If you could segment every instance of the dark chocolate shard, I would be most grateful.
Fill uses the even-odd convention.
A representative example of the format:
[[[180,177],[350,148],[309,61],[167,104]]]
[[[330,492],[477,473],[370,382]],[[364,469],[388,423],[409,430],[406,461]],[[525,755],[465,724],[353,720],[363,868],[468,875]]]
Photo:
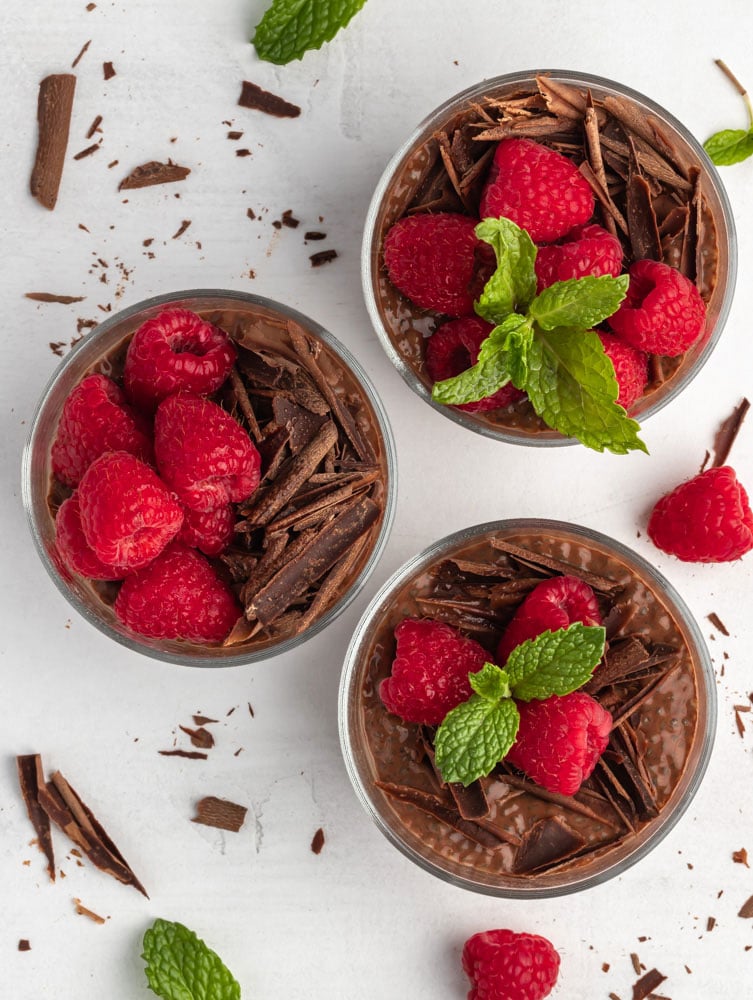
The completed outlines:
[[[105,81],[109,80],[116,75],[116,71],[113,65],[112,61],[107,61],[103,63],[103,76]]]
[[[214,745],[215,741],[212,733],[202,726],[194,729],[181,725],[178,727],[188,735],[193,746],[202,749],[211,749]]]
[[[727,628],[718,615],[714,612],[707,614],[707,617],[714,627],[725,636],[729,636],[730,634]]]
[[[39,802],[39,790],[40,784],[44,787],[44,778],[42,770],[41,758],[40,754],[29,754],[16,756],[19,784],[30,821],[35,832],[39,849],[45,856],[47,863],[47,871],[51,881],[55,882],[55,870],[54,851],[49,817]]]
[[[325,421],[325,415],[315,414],[291,400],[278,395],[273,398],[272,409],[276,423],[287,428],[292,453],[296,454],[309,442]]]
[[[54,74],[44,78],[39,86],[37,113],[38,129],[38,142],[30,182],[31,193],[46,209],[53,210],[56,204],[66,155],[76,79],[73,74]]]
[[[620,587],[619,582],[585,570],[556,558],[547,556],[520,546],[506,539],[495,537],[491,537],[490,542],[495,549],[505,552],[521,564],[537,568],[545,569],[555,574],[574,575],[590,585],[595,590],[606,594],[610,594]]]
[[[610,643],[606,652],[603,663],[596,670],[588,682],[582,687],[583,691],[592,694],[613,683],[629,676],[649,660],[649,653],[643,641],[637,636],[629,636],[624,639]]]
[[[253,407],[249,398],[248,393],[235,365],[234,365],[230,373],[231,385],[238,405],[246,421],[250,433],[257,445],[261,438],[262,434]]]
[[[238,832],[243,825],[247,812],[247,808],[231,801],[211,796],[207,796],[200,799],[196,806],[197,815],[192,818],[192,822],[232,832]]]
[[[249,81],[243,81],[241,93],[238,102],[239,106],[250,109],[257,110],[276,117],[287,117],[294,118],[301,114],[301,108],[291,103],[279,96],[269,92]]]
[[[654,968],[650,970],[640,977],[633,986],[632,995],[632,1000],[646,1000],[667,977]]]
[[[34,301],[49,303],[69,304],[85,300],[85,296],[78,296],[60,295],[52,293],[42,292],[27,292],[24,297]]]
[[[321,854],[325,841],[323,829],[320,827],[315,832],[312,839],[310,847],[312,852],[317,855]]]
[[[647,259],[662,261],[662,249],[656,217],[653,209],[651,189],[647,181],[637,170],[631,169],[626,190],[627,222],[633,260]]]
[[[720,467],[727,464],[732,447],[736,439],[746,415],[750,407],[750,403],[747,398],[743,398],[728,417],[723,421],[716,433],[713,447],[714,455],[711,467]]]
[[[323,578],[316,594],[308,608],[303,614],[299,624],[302,631],[310,627],[333,602],[342,585],[358,562],[366,543],[365,536],[352,546],[350,550]]]
[[[475,780],[470,785],[465,786],[458,782],[446,783],[436,764],[431,734],[425,726],[421,728],[421,739],[427,759],[431,767],[439,787],[448,789],[460,816],[466,820],[478,820],[486,818],[490,811],[490,805],[483,786],[479,780]]]
[[[334,260],[338,257],[338,252],[334,249],[328,249],[326,250],[319,251],[309,256],[309,258],[311,267],[317,268]]]
[[[525,833],[514,858],[513,874],[529,874],[563,861],[580,852],[586,845],[585,839],[558,817],[544,817],[536,822]]]
[[[169,160],[167,162],[149,161],[137,167],[121,181],[118,187],[118,191],[135,189],[180,181],[184,180],[191,172],[189,168],[176,164]]]
[[[753,896],[750,896],[743,904],[738,912],[738,916],[745,919],[753,918]]]
[[[535,797],[589,818],[607,827],[614,829],[618,828],[613,819],[608,817],[602,813],[597,812],[578,798],[574,796],[568,796],[548,790],[525,778],[511,773],[509,767],[503,764],[498,776],[500,780]]]
[[[174,749],[172,750],[161,750],[157,752],[163,756],[171,756],[180,757],[188,759],[204,760],[208,759],[207,753],[199,751],[189,751],[178,749]]]
[[[638,768],[634,750],[621,729],[617,728],[612,731],[608,746],[602,757],[608,762],[612,772],[617,778],[621,786],[627,793],[635,808],[636,814],[641,821],[646,821],[658,815],[658,810],[655,791]]]

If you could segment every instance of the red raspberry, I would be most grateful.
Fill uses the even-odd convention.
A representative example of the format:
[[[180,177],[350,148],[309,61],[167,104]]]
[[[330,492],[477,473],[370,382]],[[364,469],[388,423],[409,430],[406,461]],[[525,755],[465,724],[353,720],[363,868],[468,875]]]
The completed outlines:
[[[559,955],[547,938],[534,934],[516,933],[507,929],[495,929],[475,934],[465,942],[462,954],[462,965],[472,984],[467,1000],[542,1000],[549,995],[557,981],[560,963]]]
[[[183,521],[183,510],[153,469],[126,452],[108,452],[92,463],[80,483],[78,494],[83,532],[88,543],[100,560],[110,566],[119,566],[131,571],[141,568],[153,560],[176,535]]]
[[[142,635],[163,639],[183,639],[199,643],[220,642],[227,637],[242,612],[232,591],[216,574],[209,562],[196,551],[174,542],[146,567],[125,580],[115,601],[114,609],[119,619],[129,628]]]
[[[77,486],[86,470],[94,460],[107,451],[127,451],[146,461],[153,461],[153,453],[150,426],[144,417],[131,409],[119,387],[105,375],[95,373],[87,376],[74,388],[64,403],[54,442],[51,449],[52,474],[61,482],[70,487]]]
[[[477,239],[474,229],[479,220],[453,213],[410,215],[399,220],[388,232],[384,242],[384,260],[390,281],[417,306],[456,317],[474,314],[474,302],[494,269],[494,253],[489,245]]]
[[[155,415],[155,450],[159,472],[184,505],[205,512],[227,504],[244,500],[253,493],[260,481],[260,455],[247,434],[229,414],[211,400],[189,393],[179,393],[162,400]]]
[[[627,410],[642,396],[648,381],[648,357],[646,353],[634,347],[617,337],[609,333],[599,332],[599,336],[606,354],[612,362],[619,390],[617,403]]]
[[[602,624],[597,598],[590,586],[575,576],[563,575],[544,580],[533,589],[519,606],[501,638],[497,652],[499,664],[504,665],[513,649],[524,641],[534,638],[545,631],[556,631],[567,627],[577,621],[589,626],[597,626]]]
[[[177,539],[190,548],[197,548],[209,557],[216,557],[226,550],[233,538],[236,518],[235,509],[229,504],[202,513],[188,508],[184,508],[184,521]]]
[[[622,246],[618,238],[599,225],[589,224],[573,228],[560,243],[538,248],[535,265],[539,291],[555,282],[581,278],[588,275],[599,276],[610,275],[616,277],[621,273],[623,254]]]
[[[97,556],[86,540],[82,526],[78,494],[74,493],[71,497],[65,500],[58,510],[55,521],[56,545],[59,555],[70,570],[90,579],[97,580],[119,580],[126,576],[128,571],[122,567],[107,566]]]
[[[463,317],[443,324],[431,335],[426,346],[425,362],[428,373],[435,383],[454,376],[474,365],[478,359],[481,345],[494,327],[478,317]],[[477,412],[505,407],[513,402],[523,398],[525,394],[516,388],[512,383],[508,383],[493,394],[475,402],[457,405],[457,409],[469,412]]]
[[[608,323],[613,331],[635,347],[659,355],[676,356],[686,351],[701,335],[704,330],[706,307],[695,285],[677,269],[660,262],[649,260],[637,260],[629,269],[630,281],[626,297],[615,314],[609,318]]]
[[[229,375],[237,353],[232,341],[225,331],[204,321],[197,315],[189,310],[177,308],[167,310],[142,325],[135,333],[128,348],[125,364],[124,381],[127,394],[134,404],[147,411],[153,411],[162,399],[180,390],[186,390],[200,394],[209,394],[219,389]]]
[[[561,697],[553,695],[543,700],[516,703],[520,713],[520,723],[516,739],[505,760],[521,770],[533,781],[550,791],[573,796],[592,772],[608,743],[612,725],[612,716],[593,697],[579,690]]]
[[[659,500],[652,511],[648,524],[649,536],[657,547],[685,561],[694,562],[722,562],[736,560],[753,548],[753,516],[746,491],[738,481],[734,470],[729,465],[709,469],[680,485]]]
[[[438,725],[450,710],[469,698],[472,692],[468,678],[469,673],[479,671],[490,656],[479,644],[448,625],[429,619],[403,619],[394,630],[397,644],[395,657],[392,666],[392,675],[381,682],[379,691],[381,699],[389,711],[409,722],[431,725]]]
[[[528,139],[505,139],[499,143],[482,193],[479,210],[481,218],[494,217],[506,217],[527,231],[535,243],[556,241],[567,234],[573,227],[588,222],[594,210],[594,197],[590,186],[570,160],[554,150]]]

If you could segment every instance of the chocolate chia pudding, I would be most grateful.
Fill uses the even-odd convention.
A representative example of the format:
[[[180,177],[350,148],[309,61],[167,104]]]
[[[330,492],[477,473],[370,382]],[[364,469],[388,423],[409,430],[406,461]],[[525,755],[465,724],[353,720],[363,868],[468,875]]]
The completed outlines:
[[[350,776],[362,802],[391,842],[422,867],[458,885],[501,896],[555,895],[590,886],[624,870],[657,843],[686,809],[704,773],[713,737],[715,692],[710,660],[696,625],[672,588],[638,556],[602,535],[558,522],[523,520],[482,525],[446,538],[406,565],[382,590],[364,616],[348,652],[341,689],[341,739]],[[379,695],[379,683],[390,674],[395,651],[394,628],[405,618],[429,618],[448,623],[486,648],[493,663],[499,638],[523,599],[541,579],[562,574],[580,577],[595,591],[607,636],[605,656],[583,689],[612,714],[613,726],[609,743],[594,771],[573,797],[549,792],[503,761],[487,776],[466,787],[445,784],[433,763],[433,728],[407,723],[386,709]]]
[[[382,407],[360,365],[330,334],[303,315],[261,297],[229,292],[197,292],[167,295],[127,310],[101,325],[68,356],[45,393],[36,416],[24,458],[24,495],[37,547],[56,584],[86,618],[113,638],[157,658],[198,665],[227,665],[248,662],[281,652],[320,630],[340,612],[360,589],[377,561],[389,531],[395,494],[394,454],[391,435]],[[121,382],[128,344],[139,326],[167,309],[179,307],[190,310],[228,333],[239,351],[232,373],[213,398],[244,427],[261,455],[261,484],[249,501],[235,504],[235,534],[228,550],[211,560],[218,574],[233,588],[243,613],[225,643],[204,645],[180,640],[157,640],[132,633],[119,621],[112,608],[121,584],[84,579],[66,567],[55,546],[55,514],[71,490],[57,481],[51,471],[49,454],[62,406],[70,391],[87,375],[97,371]]]
[[[707,308],[704,333],[684,355],[674,358],[649,355],[649,380],[643,396],[630,408],[630,415],[641,422],[676,396],[704,365],[721,332],[730,304],[736,276],[736,245],[731,209],[718,175],[700,145],[682,124],[647,98],[616,83],[591,76],[552,70],[511,74],[483,82],[447,101],[426,119],[393,157],[376,189],[367,217],[362,254],[362,274],[367,308],[385,350],[411,388],[441,412],[470,429],[508,442],[541,445],[572,443],[542,423],[525,397],[502,408],[472,413],[433,402],[425,360],[427,339],[448,317],[419,308],[393,286],[384,266],[384,237],[399,218],[422,213],[458,213],[477,218],[480,196],[498,140],[510,137],[531,139],[569,157],[592,186],[596,204],[593,221],[610,230],[623,244],[625,272],[634,260],[648,258],[678,267],[698,288]]]

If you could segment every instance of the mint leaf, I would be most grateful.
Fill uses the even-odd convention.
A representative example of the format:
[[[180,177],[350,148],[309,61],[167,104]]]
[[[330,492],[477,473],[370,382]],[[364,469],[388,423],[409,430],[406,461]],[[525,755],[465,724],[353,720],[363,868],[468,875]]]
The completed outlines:
[[[578,438],[582,443],[600,452],[606,449],[616,454],[623,454],[638,449],[647,453],[647,448],[638,436],[639,425],[616,402],[618,391],[613,365],[605,353],[598,335],[591,331],[560,329],[548,332],[538,331],[528,350],[528,364],[524,387],[537,414],[552,428],[567,436]]]
[[[478,672],[468,674],[469,681],[472,688],[477,694],[489,701],[493,702],[503,698],[511,698],[511,691],[508,677],[506,673],[493,663],[487,662]]]
[[[497,763],[507,754],[516,737],[520,719],[518,710],[512,699],[503,697],[495,701],[475,693],[472,697],[449,712],[437,730],[435,737],[435,762],[446,782],[459,782],[466,786],[490,772]],[[502,673],[497,667],[487,663],[482,671],[488,666]]]
[[[240,986],[217,955],[193,932],[181,924],[158,918],[144,934],[142,958],[147,962],[145,972],[151,991],[164,1000],[240,1000]]]
[[[475,305],[476,312],[489,322],[499,325],[509,313],[517,312],[524,313],[535,296],[537,284],[534,266],[537,250],[528,233],[508,218],[485,218],[475,227],[476,236],[493,247],[497,258],[497,269],[488,281]]]
[[[704,142],[703,146],[713,163],[718,166],[731,165],[742,161],[753,155],[753,129],[748,131],[740,129],[736,130],[721,130],[710,137]]]
[[[510,367],[510,350],[514,347],[517,356],[521,350],[525,351],[532,336],[532,328],[527,318],[514,313],[508,315],[500,325],[494,328],[482,344],[476,364],[455,376],[435,383],[432,388],[432,398],[439,403],[457,405],[476,401],[492,394],[510,381],[514,370]]]
[[[530,314],[543,330],[553,330],[559,327],[576,327],[586,330],[599,323],[614,313],[626,295],[629,279],[628,275],[617,276],[589,276],[557,282],[544,289],[530,304]]]
[[[517,700],[545,699],[551,695],[566,695],[582,686],[591,676],[602,657],[605,646],[605,631],[604,627],[586,626],[578,621],[568,627],[554,631],[546,631],[532,639],[523,642],[512,650],[505,666],[513,696]]]
[[[252,42],[260,59],[281,65],[302,57],[307,50],[320,48],[323,43],[331,40],[338,31],[346,26],[354,15],[362,8],[366,0],[274,0],[256,27]]]

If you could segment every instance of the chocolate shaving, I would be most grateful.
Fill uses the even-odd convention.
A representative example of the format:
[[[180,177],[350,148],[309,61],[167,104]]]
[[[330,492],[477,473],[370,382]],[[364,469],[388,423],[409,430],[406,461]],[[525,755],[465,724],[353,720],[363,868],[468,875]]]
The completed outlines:
[[[311,851],[316,855],[320,854],[325,842],[325,839],[323,830],[320,826],[316,831],[312,839],[310,847]]]
[[[88,39],[84,44],[78,54],[73,61],[70,68],[76,68],[76,67],[88,49],[90,45],[92,40]]]
[[[301,108],[282,98],[263,89],[257,85],[248,81],[243,81],[241,93],[238,102],[241,107],[260,111],[276,117],[287,117],[294,118],[301,114]]]
[[[193,746],[203,749],[211,749],[214,745],[215,741],[213,735],[208,730],[201,726],[196,729],[192,729],[180,724],[179,728],[188,735]]]
[[[753,918],[753,896],[750,896],[743,904],[738,912],[738,916],[746,919]]]
[[[730,634],[726,626],[715,612],[713,612],[707,615],[707,619],[713,624],[715,628],[725,636],[729,636]]]
[[[39,86],[37,114],[38,128],[38,144],[30,181],[31,194],[47,209],[53,210],[56,204],[65,160],[76,81],[76,77],[71,74],[53,74],[43,79]]]
[[[325,415],[313,413],[291,400],[281,396],[274,396],[272,403],[272,410],[277,425],[286,427],[292,453],[297,454],[315,435],[325,421]]]
[[[116,75],[116,72],[113,65],[112,61],[107,61],[103,63],[103,72],[104,80],[107,81]]]
[[[460,816],[466,820],[480,820],[486,818],[490,812],[490,805],[482,784],[478,779],[466,786],[459,782],[446,782],[436,765],[435,756],[430,734],[426,731],[426,727],[422,727],[421,734],[421,740],[425,754],[439,787],[448,789]]]
[[[209,757],[205,752],[193,751],[189,751],[178,749],[171,750],[162,750],[158,751],[159,755],[182,757],[188,759],[205,760]]]
[[[73,159],[77,161],[90,156],[101,148],[101,142],[97,142],[81,150],[73,156]]]
[[[198,801],[196,808],[197,815],[192,818],[192,822],[237,833],[243,825],[247,812],[247,808],[230,801],[211,796],[207,796]]]
[[[157,161],[149,161],[137,167],[121,181],[118,187],[118,191],[135,189],[180,181],[184,180],[191,172],[189,168],[178,165],[169,160],[165,163]]]
[[[517,562],[536,568],[544,568],[555,574],[570,575],[576,576],[588,584],[595,590],[609,595],[619,588],[619,583],[615,581],[572,565],[559,559],[542,554],[519,546],[514,543],[502,538],[492,537],[489,543],[496,549],[502,551],[513,557]]]
[[[558,817],[546,817],[537,821],[525,832],[521,844],[516,853],[512,871],[516,874],[530,874],[570,858],[581,851],[586,845],[585,839]]]
[[[613,829],[617,829],[613,821],[596,812],[577,798],[573,796],[567,796],[544,788],[527,779],[504,770],[500,775],[500,779],[511,786],[526,792],[531,795],[544,801],[550,802],[570,811],[587,817],[603,825]]]
[[[26,939],[19,939],[17,949],[21,952],[26,952],[31,950],[30,940]]]
[[[730,415],[721,424],[715,436],[713,445],[714,455],[712,467],[716,468],[726,465],[728,460],[731,449],[736,439],[746,415],[750,407],[750,403],[747,398],[743,398]]]
[[[36,834],[38,848],[45,856],[47,863],[47,871],[51,881],[55,882],[55,867],[54,854],[49,817],[39,802],[39,787],[44,785],[44,776],[42,770],[41,758],[39,754],[30,754],[16,756],[19,784],[29,818]]]
[[[234,365],[230,373],[231,384],[236,400],[248,426],[249,431],[255,442],[259,442],[262,435],[254,410],[249,398],[248,393],[235,365]]]
[[[302,630],[309,628],[324,610],[333,600],[337,594],[341,585],[356,564],[366,544],[366,540],[364,536],[352,546],[350,550],[323,579],[316,594],[307,611],[303,613],[299,625]]]
[[[75,911],[79,915],[85,916],[93,922],[101,925],[106,923],[105,918],[83,905],[79,898],[74,898]]]
[[[581,689],[592,694],[613,683],[618,680],[622,680],[632,674],[649,660],[649,653],[643,641],[637,636],[629,636],[624,639],[610,644],[605,655],[604,663],[597,668],[591,678]]]
[[[174,240],[179,238],[189,228],[191,224],[191,220],[183,220],[177,231],[173,234],[172,239]]]
[[[75,296],[61,295],[43,292],[27,292],[24,297],[37,302],[52,303],[69,304],[85,300],[85,296]]]
[[[337,258],[339,253],[334,249],[329,249],[314,253],[308,258],[310,259],[311,267],[319,267]]]
[[[97,115],[92,122],[86,134],[86,139],[91,139],[97,131],[101,131],[99,127],[101,124],[103,119],[102,115]]]
[[[318,241],[326,239],[327,234],[323,232],[319,231],[313,231],[309,230],[304,233],[304,241]]]
[[[632,1000],[646,1000],[667,977],[654,968],[645,973],[633,986],[632,993]]]
[[[217,723],[218,721],[217,719],[211,718],[200,714],[196,714],[192,716],[195,725],[200,726]]]
[[[656,218],[653,207],[651,189],[645,178],[636,170],[631,169],[626,190],[627,220],[629,237],[634,260],[647,259],[662,261],[662,248]]]

